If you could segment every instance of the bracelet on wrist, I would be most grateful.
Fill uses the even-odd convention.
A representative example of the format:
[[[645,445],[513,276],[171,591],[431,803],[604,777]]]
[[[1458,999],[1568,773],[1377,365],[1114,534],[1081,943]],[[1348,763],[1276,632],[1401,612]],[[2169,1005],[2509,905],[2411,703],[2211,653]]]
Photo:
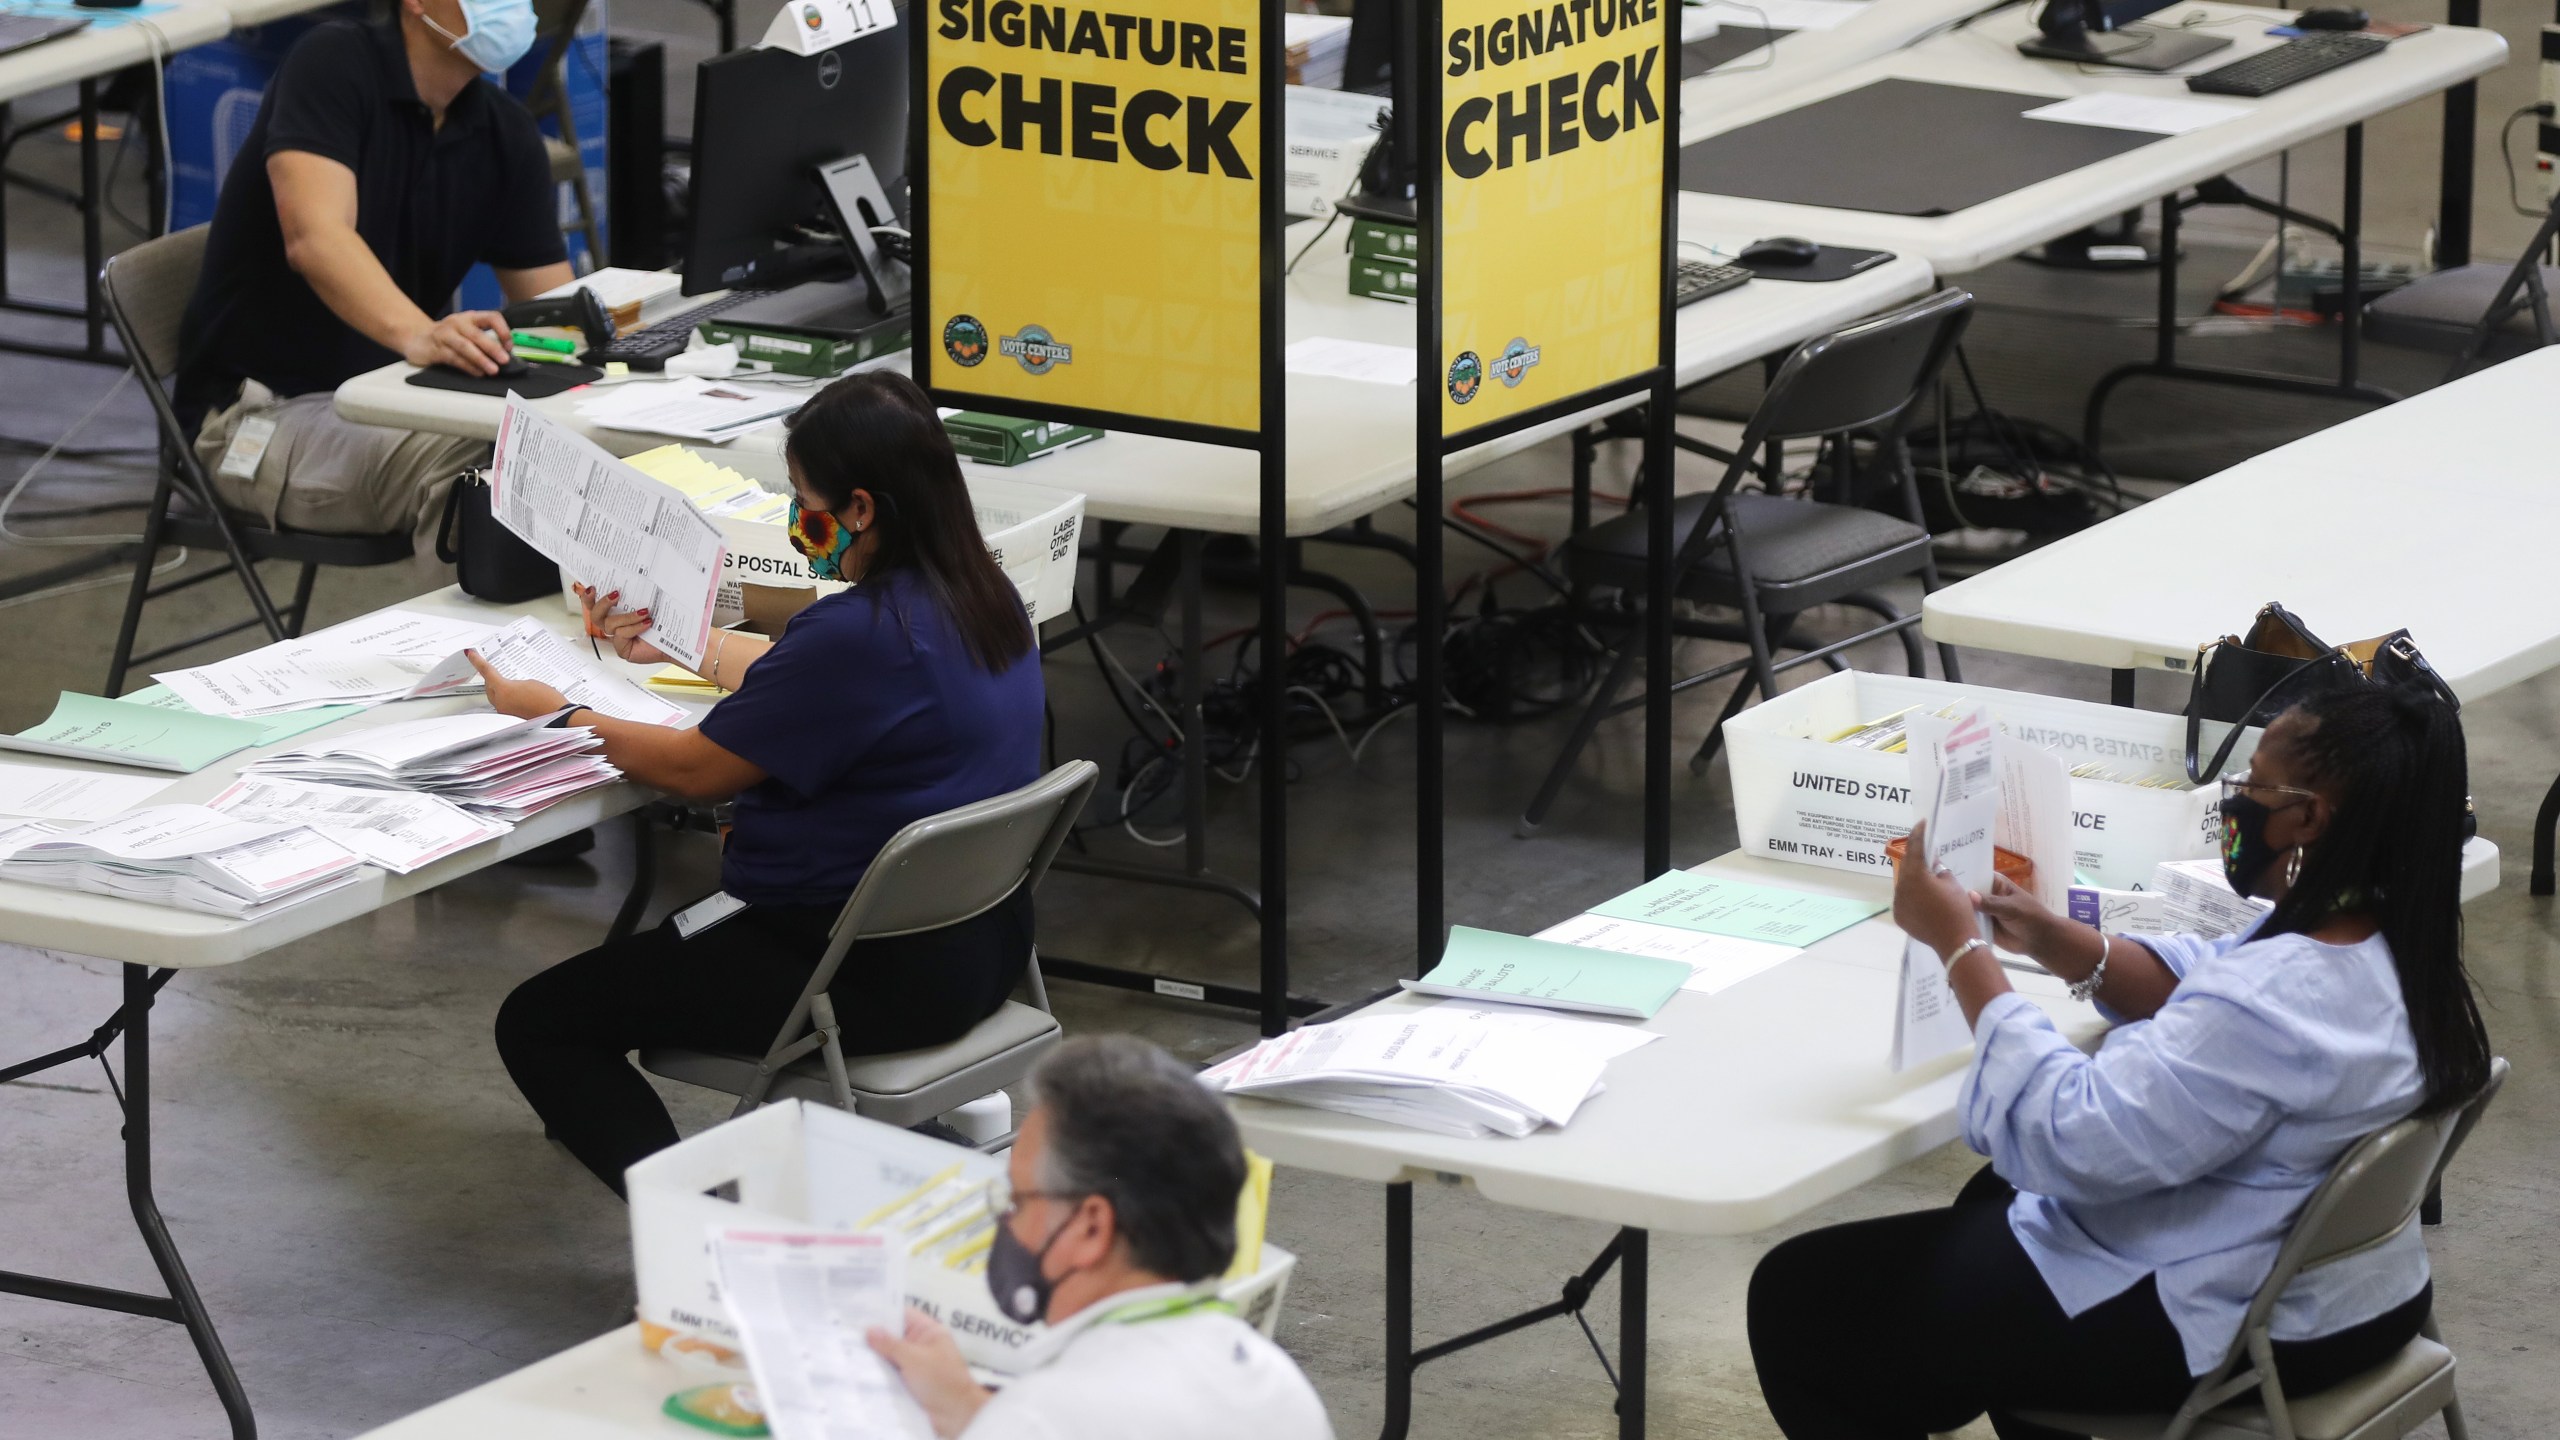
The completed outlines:
[[[2112,947],[2111,942],[2100,932],[2101,950],[2096,965],[2081,979],[2070,983],[2068,989],[2073,1000],[2086,1003],[2092,1000],[2103,985],[2108,960]]]
[[[1991,943],[1977,936],[1966,940],[1951,953],[1942,957],[1942,964],[1949,970],[1976,948],[1989,949]]]

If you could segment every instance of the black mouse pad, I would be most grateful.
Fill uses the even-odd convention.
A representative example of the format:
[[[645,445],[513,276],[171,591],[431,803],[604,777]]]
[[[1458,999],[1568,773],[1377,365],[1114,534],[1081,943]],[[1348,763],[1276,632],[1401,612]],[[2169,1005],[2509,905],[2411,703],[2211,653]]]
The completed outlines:
[[[534,364],[526,375],[511,378],[470,376],[440,365],[422,369],[406,378],[409,385],[501,398],[513,393],[527,399],[545,399],[599,379],[603,371],[583,365]]]
[[[1809,263],[1791,266],[1760,265],[1738,260],[1734,262],[1752,270],[1758,279],[1812,283],[1832,282],[1846,279],[1895,259],[1893,252],[1824,245]]]
[[[1726,132],[1682,149],[1679,184],[1686,191],[1864,212],[1921,216],[1948,215],[2165,138],[2159,134],[2026,119],[2021,112],[2054,103],[2054,97],[1889,78]]]
[[[1682,79],[1695,78],[1718,66],[1759,50],[1794,31],[1781,29],[1770,29],[1744,25],[1722,24],[1716,35],[1682,45]],[[1757,66],[1737,69],[1738,73]]]

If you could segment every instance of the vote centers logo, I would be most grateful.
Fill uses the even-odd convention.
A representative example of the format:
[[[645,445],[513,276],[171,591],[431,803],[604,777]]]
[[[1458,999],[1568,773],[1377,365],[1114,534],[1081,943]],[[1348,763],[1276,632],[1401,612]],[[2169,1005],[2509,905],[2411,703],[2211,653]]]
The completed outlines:
[[[1493,372],[1506,388],[1516,388],[1522,381],[1528,369],[1539,364],[1542,357],[1541,348],[1529,345],[1524,338],[1514,338],[1509,342],[1493,365]]]
[[[814,32],[824,27],[824,15],[816,4],[804,4],[801,8],[801,18],[805,27]]]
[[[950,318],[943,328],[942,337],[946,354],[956,364],[964,368],[977,366],[986,358],[989,350],[989,335],[986,327],[974,316],[959,314]]]
[[[1025,325],[1019,333],[1001,338],[997,353],[1016,360],[1025,372],[1035,376],[1045,375],[1057,366],[1072,363],[1072,346],[1056,340],[1043,326]]]
[[[1475,398],[1485,377],[1484,365],[1478,354],[1470,349],[1460,352],[1450,364],[1447,376],[1447,391],[1453,402],[1463,405]]]

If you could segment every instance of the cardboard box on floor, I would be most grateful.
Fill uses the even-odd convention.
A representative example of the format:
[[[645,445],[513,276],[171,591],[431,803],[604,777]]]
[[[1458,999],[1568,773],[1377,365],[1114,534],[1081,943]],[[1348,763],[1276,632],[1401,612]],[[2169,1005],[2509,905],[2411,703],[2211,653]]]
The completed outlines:
[[[967,1178],[1000,1178],[1005,1159],[796,1099],[768,1106],[710,1129],[632,1166],[627,1175],[642,1342],[658,1352],[723,1365],[740,1364],[737,1332],[720,1297],[709,1242],[714,1229],[739,1226],[844,1229],[957,1165]],[[970,1363],[996,1375],[1020,1373],[1025,1351],[1047,1328],[1017,1325],[997,1311],[983,1275],[916,1261],[908,1266],[909,1300],[947,1325]],[[1294,1255],[1265,1241],[1256,1274],[1224,1284],[1222,1294],[1250,1324],[1271,1335],[1294,1265]]]

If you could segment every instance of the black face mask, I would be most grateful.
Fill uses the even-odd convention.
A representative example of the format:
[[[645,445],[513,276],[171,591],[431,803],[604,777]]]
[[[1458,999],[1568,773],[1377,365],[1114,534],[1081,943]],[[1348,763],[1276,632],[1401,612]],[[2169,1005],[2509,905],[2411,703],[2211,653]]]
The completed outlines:
[[[2267,842],[2266,831],[2275,809],[2243,793],[2226,794],[2221,801],[2223,835],[2222,860],[2226,880],[2237,894],[2249,897],[2280,853]]]
[[[1062,1222],[1035,1253],[1017,1238],[1009,1221],[999,1221],[991,1246],[986,1274],[989,1288],[999,1310],[1018,1324],[1029,1325],[1043,1321],[1056,1284],[1042,1270],[1046,1256],[1066,1227]]]

